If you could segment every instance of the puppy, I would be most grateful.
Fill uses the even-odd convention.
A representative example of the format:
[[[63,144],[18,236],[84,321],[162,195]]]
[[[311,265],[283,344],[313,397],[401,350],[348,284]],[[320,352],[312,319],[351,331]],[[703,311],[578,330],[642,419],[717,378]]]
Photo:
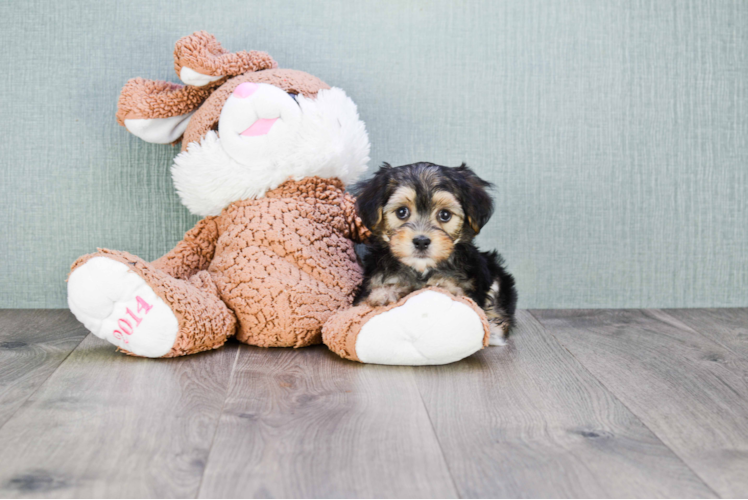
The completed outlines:
[[[444,167],[429,163],[419,163],[397,167],[385,163],[372,178],[353,187],[359,216],[372,233],[363,258],[364,280],[353,304],[365,302],[373,306],[380,306],[395,302],[407,294],[427,286],[439,286],[458,296],[467,296],[484,309],[491,326],[491,345],[502,345],[514,320],[517,298],[514,279],[503,267],[503,259],[496,251],[482,252],[471,242],[493,214],[493,201],[487,191],[491,184],[481,179],[465,164],[455,168]]]

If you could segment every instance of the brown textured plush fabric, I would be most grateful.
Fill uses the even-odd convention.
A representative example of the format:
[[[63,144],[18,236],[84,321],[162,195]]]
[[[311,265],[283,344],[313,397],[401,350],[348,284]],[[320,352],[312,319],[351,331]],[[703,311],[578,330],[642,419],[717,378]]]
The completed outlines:
[[[176,73],[180,75],[181,69],[185,66],[203,75],[216,76],[233,76],[252,71],[276,68],[277,64],[270,55],[264,52],[256,51],[243,51],[232,53],[222,47],[215,36],[204,31],[198,31],[177,41],[175,45],[174,56],[174,65]]]
[[[205,88],[190,86],[184,86],[179,84],[162,81],[156,81],[139,78],[135,78],[128,81],[120,93],[116,118],[118,123],[123,126],[126,119],[167,118],[186,114],[196,109],[206,100],[213,90]]]
[[[362,272],[354,254],[353,240],[360,241],[369,234],[356,214],[354,199],[345,192],[341,180],[312,177],[299,181],[290,181],[267,193],[266,198],[236,202],[225,209],[220,215],[201,220],[172,251],[150,264],[125,252],[106,250],[82,257],[73,265],[73,269],[95,256],[103,256],[125,263],[138,273],[173,310],[179,322],[177,342],[167,357],[189,354],[218,347],[235,333],[240,341],[254,345],[270,347],[290,346],[299,347],[321,342],[321,326],[337,311],[350,307],[355,291],[362,279]]]
[[[342,181],[314,177],[298,181],[290,181],[258,200],[245,200],[232,204],[215,219],[219,235],[214,257],[208,269],[218,286],[222,299],[236,314],[239,320],[238,339],[249,344],[269,347],[282,346],[300,347],[321,342],[321,327],[334,312],[350,307],[355,290],[362,280],[362,272],[355,255],[352,238],[360,239],[361,221],[356,217],[352,199],[344,193]]]
[[[197,223],[195,227],[187,232],[182,241],[178,243],[176,247],[168,253],[152,263],[157,268],[176,278],[187,279],[199,271],[207,270],[214,256],[218,235],[218,229],[215,221],[216,217],[207,217]]]
[[[215,90],[200,107],[196,113],[192,116],[182,139],[182,151],[186,150],[189,143],[200,140],[206,133],[217,125],[224,104],[236,87],[242,83],[246,82],[271,84],[289,93],[301,94],[312,99],[321,90],[331,88],[327,84],[318,78],[301,71],[286,69],[273,69],[247,73],[228,80]]]
[[[462,296],[455,296],[445,289],[434,287],[427,287],[405,296],[395,303],[383,307],[373,308],[365,303],[343,311],[333,316],[325,323],[322,334],[323,341],[328,348],[343,358],[355,361],[360,361],[356,352],[356,341],[361,328],[373,317],[400,306],[413,297],[428,290],[436,291],[449,296],[454,300],[465,304],[472,308],[480,317],[484,330],[483,347],[487,347],[490,336],[490,328],[484,312],[469,298]]]
[[[71,271],[94,257],[101,256],[126,264],[146,282],[162,300],[170,306],[178,321],[179,329],[174,346],[164,357],[174,357],[195,353],[220,347],[236,330],[236,318],[221,300],[216,287],[209,273],[204,271],[198,272],[188,280],[177,279],[137,257],[126,252],[100,249],[97,253],[81,257],[73,264]],[[126,350],[122,351],[133,354]]]

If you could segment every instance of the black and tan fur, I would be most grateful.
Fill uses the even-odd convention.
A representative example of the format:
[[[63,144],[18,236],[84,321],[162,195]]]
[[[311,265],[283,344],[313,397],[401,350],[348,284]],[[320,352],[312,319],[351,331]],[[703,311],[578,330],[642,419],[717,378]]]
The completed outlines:
[[[364,223],[373,232],[363,260],[365,277],[355,303],[366,302],[374,307],[394,302],[411,292],[427,286],[439,286],[456,295],[466,295],[484,309],[498,342],[505,338],[514,320],[517,298],[513,277],[503,268],[503,259],[496,251],[480,252],[472,241],[493,214],[493,202],[487,191],[491,184],[481,179],[466,165],[454,168],[439,166],[428,162],[396,167],[384,164],[372,178],[355,186],[358,212]]]

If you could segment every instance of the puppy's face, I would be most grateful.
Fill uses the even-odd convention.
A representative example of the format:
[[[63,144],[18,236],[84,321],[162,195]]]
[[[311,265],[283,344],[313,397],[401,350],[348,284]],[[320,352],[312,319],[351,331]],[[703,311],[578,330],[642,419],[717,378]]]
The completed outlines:
[[[382,211],[382,222],[377,229],[377,233],[389,244],[392,254],[403,263],[421,272],[449,258],[456,242],[461,236],[465,214],[460,203],[454,195],[448,191],[434,190],[426,183],[420,183],[415,186],[406,185],[398,187],[387,201]]]
[[[355,189],[358,195],[357,205],[360,215],[375,237],[388,244],[391,252],[400,262],[422,273],[448,259],[457,243],[471,241],[490,217],[493,208],[491,199],[486,190],[489,184],[478,177],[466,166],[451,168],[424,163],[393,168],[385,164],[372,179],[358,185]]]

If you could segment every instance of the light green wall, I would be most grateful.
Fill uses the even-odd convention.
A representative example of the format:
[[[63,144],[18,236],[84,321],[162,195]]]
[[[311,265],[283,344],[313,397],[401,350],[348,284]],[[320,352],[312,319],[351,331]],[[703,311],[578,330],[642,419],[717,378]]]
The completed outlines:
[[[64,307],[66,270],[76,257],[102,247],[126,250],[151,260],[168,250],[195,221],[174,195],[168,167],[178,148],[141,143],[114,122],[118,91],[129,77],[175,80],[171,52],[176,39],[201,28],[214,33],[229,50],[256,49],[269,51],[283,67],[302,69],[346,90],[358,104],[372,141],[372,167],[383,161],[400,164],[423,160],[452,165],[465,161],[496,184],[497,213],[479,239],[482,246],[499,248],[519,281],[520,307],[614,307],[747,306],[748,298],[748,1],[679,1],[386,1],[185,1],[71,2],[1,2],[0,7],[0,211],[6,224],[0,231],[0,307]]]

